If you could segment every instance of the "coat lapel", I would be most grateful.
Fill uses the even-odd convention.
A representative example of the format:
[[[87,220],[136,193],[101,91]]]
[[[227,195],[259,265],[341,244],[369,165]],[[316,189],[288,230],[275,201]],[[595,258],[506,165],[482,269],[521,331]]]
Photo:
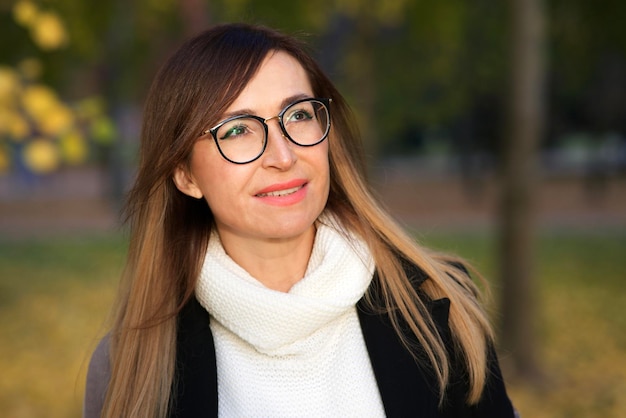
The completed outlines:
[[[438,417],[439,393],[433,388],[437,388],[437,380],[432,370],[418,364],[399,338],[387,314],[374,312],[362,301],[357,305],[359,318],[365,342],[386,413],[387,417]],[[427,303],[438,328],[447,328],[449,305],[449,300],[443,299]],[[419,346],[416,346],[417,351],[419,354]],[[423,363],[428,364],[427,359]]]
[[[217,417],[218,411],[217,372],[214,340],[210,328],[210,315],[199,303],[194,296],[185,306],[179,315],[178,323],[176,349],[176,376],[174,390],[175,395],[170,418]]]

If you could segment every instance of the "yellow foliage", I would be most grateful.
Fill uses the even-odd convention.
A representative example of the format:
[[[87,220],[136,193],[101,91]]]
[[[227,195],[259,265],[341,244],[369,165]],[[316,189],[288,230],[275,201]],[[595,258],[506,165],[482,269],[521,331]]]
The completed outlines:
[[[60,102],[55,106],[51,107],[46,114],[38,115],[35,119],[39,128],[42,133],[51,136],[57,136],[65,132],[73,126],[74,122],[74,117],[70,109]]]
[[[27,121],[19,113],[15,112],[11,114],[7,124],[7,130],[11,138],[16,141],[21,141],[25,139],[29,135],[30,131],[30,127]]]
[[[30,131],[27,121],[16,111],[10,108],[4,107],[0,107],[0,136],[7,135],[16,141],[20,141],[26,138]]]
[[[10,121],[8,125],[10,136],[16,141],[22,141],[27,137],[30,132],[30,128],[26,120],[18,114],[15,114]]]
[[[18,0],[13,7],[13,17],[17,23],[23,26],[28,26],[32,24],[37,17],[39,11],[36,5],[32,2],[28,0]]]
[[[68,41],[68,36],[61,20],[57,14],[53,12],[41,12],[36,18],[30,27],[31,31],[31,35],[39,47],[45,50],[52,50],[60,48],[66,45]]]
[[[23,151],[23,159],[26,166],[35,173],[43,174],[52,172],[58,168],[60,164],[59,154],[57,148],[50,140],[43,138],[39,138],[32,141],[26,145]]]
[[[11,105],[14,102],[20,87],[19,77],[16,71],[9,67],[5,66],[0,66],[0,105],[2,107]]]
[[[87,99],[75,109],[71,108],[58,97],[55,90],[42,84],[35,83],[41,76],[43,70],[41,62],[36,58],[26,58],[13,67],[0,65],[0,172],[7,170],[10,165],[11,156],[6,145],[7,139],[22,143],[20,157],[24,162],[26,167],[36,173],[48,173],[57,169],[62,163],[77,164],[85,162],[88,157],[87,131],[91,134],[95,134],[95,140],[104,143],[110,142],[115,129],[104,113],[104,106],[100,98]],[[43,10],[36,0],[16,0],[12,9],[13,18],[16,23],[26,28],[37,46],[43,50],[53,50],[65,46],[69,40],[65,25],[60,16],[53,11]]]
[[[87,146],[84,137],[77,131],[71,131],[60,138],[60,143],[61,151],[64,161],[70,164],[75,165],[82,163],[86,160],[88,152]]]
[[[39,10],[36,4],[29,0],[18,0],[13,7],[13,16],[15,21],[19,24],[29,29],[33,40],[42,50],[52,50],[60,48],[64,46],[68,43],[68,36],[64,25],[59,15],[52,11],[43,11]]]
[[[115,127],[109,118],[104,114],[104,104],[102,99],[95,97],[86,99],[80,102],[75,109],[71,108],[61,100],[53,89],[42,84],[24,84],[15,70],[8,67],[0,67],[0,98],[5,98],[0,103],[0,137],[4,143],[4,138],[23,143],[22,157],[26,166],[33,172],[43,174],[56,170],[63,164],[76,165],[86,162],[89,155],[88,138],[103,145],[110,144],[115,135]],[[26,68],[32,66],[36,70],[38,61],[22,62],[23,71],[32,71]],[[38,138],[32,135],[42,135]],[[9,158],[7,153],[3,158]],[[3,167],[8,165],[3,163]]]
[[[44,114],[57,105],[58,99],[54,91],[48,87],[40,84],[25,87],[22,97],[22,103],[26,111],[33,116],[38,116]]]
[[[69,129],[75,121],[71,110],[60,101],[53,90],[45,86],[38,84],[26,87],[22,96],[22,103],[25,110],[37,124],[37,126],[45,135],[55,136],[60,134]]]

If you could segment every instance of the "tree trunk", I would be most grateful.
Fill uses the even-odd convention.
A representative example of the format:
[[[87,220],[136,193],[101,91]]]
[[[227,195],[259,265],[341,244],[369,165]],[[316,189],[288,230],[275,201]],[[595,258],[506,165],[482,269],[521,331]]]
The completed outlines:
[[[537,152],[543,129],[545,61],[544,56],[545,32],[542,0],[510,0],[511,22],[511,80],[503,157],[500,211],[500,249],[502,296],[501,344],[509,359],[503,362],[511,375],[523,379],[534,379],[539,376],[536,356],[537,342],[535,332],[536,310],[534,274],[535,190],[538,182],[537,171]]]

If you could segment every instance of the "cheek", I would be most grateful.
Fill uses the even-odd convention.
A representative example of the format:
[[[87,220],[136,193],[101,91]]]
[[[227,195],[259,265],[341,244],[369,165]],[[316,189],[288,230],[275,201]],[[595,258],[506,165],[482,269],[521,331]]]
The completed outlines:
[[[197,184],[199,185],[205,200],[216,218],[225,218],[234,216],[238,209],[245,205],[246,187],[249,182],[249,174],[245,169],[248,167],[235,166],[228,162],[216,161],[208,157],[202,162],[202,166],[197,166],[198,170],[195,170]]]
[[[215,183],[206,183],[203,188],[204,198],[209,206],[213,212],[219,211],[219,207],[220,203],[225,204],[229,200],[229,196],[222,189],[219,184]]]
[[[206,176],[202,182],[202,189],[204,198],[214,214],[222,213],[229,208],[233,208],[237,202],[237,197],[241,190],[240,185],[236,180],[236,178],[226,172],[218,170],[208,170],[205,172]]]
[[[213,155],[210,148],[205,144],[198,144],[194,149],[194,153],[191,162],[191,172],[194,182],[201,192],[205,200],[210,204],[221,200],[220,194],[223,194],[222,188],[223,184],[223,179],[228,177],[223,175],[220,161]]]

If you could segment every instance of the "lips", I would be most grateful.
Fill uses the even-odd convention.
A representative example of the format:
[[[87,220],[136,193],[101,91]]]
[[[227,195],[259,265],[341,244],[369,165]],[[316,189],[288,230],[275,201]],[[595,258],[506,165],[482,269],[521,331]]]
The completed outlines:
[[[256,193],[255,197],[278,197],[287,196],[296,193],[306,185],[307,181],[303,179],[297,179],[284,183],[280,183],[274,184],[263,189]]]
[[[289,195],[294,193],[301,189],[304,186],[298,186],[300,187],[295,187],[283,190],[265,193],[260,193],[255,196],[259,197],[280,197]]]

